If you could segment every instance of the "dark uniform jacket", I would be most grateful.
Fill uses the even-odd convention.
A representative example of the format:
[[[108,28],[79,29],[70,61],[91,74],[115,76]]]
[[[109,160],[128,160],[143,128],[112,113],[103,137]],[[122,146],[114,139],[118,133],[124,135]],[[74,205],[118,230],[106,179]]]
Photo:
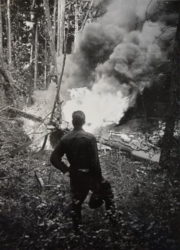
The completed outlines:
[[[57,168],[61,170],[64,173],[68,171],[70,171],[70,173],[75,173],[79,171],[89,172],[92,177],[96,178],[101,179],[101,171],[98,154],[97,144],[95,136],[91,134],[86,132],[82,129],[78,129],[80,130],[74,130],[62,137],[59,143],[56,148],[53,152],[50,159],[51,163]],[[66,166],[67,165],[63,162],[62,158],[64,154],[65,154],[70,164],[70,168]]]

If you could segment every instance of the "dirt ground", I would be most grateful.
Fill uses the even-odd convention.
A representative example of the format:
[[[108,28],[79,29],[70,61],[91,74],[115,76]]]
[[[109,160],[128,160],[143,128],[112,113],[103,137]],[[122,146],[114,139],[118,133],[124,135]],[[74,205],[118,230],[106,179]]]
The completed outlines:
[[[100,157],[104,177],[108,179],[112,184],[116,206],[116,220],[113,224],[108,220],[104,206],[94,210],[90,209],[88,205],[88,197],[83,206],[83,226],[78,234],[74,233],[70,216],[70,204],[69,179],[62,174],[50,165],[49,160],[50,152],[46,151],[41,153],[26,153],[7,160],[1,161],[2,167],[0,173],[0,249],[4,250],[45,249],[59,250],[72,249],[82,250],[86,249],[90,250],[99,249],[146,250],[176,250],[180,249],[180,243],[179,239],[180,231],[180,193],[179,188],[180,184],[178,175],[171,175],[169,172],[160,170],[157,164],[151,164],[147,162],[141,162],[131,158],[123,152],[113,150],[107,154]]]

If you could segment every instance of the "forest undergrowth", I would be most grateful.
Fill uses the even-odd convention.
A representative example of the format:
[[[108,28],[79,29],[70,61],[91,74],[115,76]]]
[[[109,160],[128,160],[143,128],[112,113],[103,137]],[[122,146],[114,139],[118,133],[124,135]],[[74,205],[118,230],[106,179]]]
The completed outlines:
[[[21,147],[21,150],[16,151],[20,144],[27,144],[28,138],[23,134],[21,124],[12,119],[8,119],[4,127],[2,119],[0,123],[1,129],[0,141],[1,151],[5,150],[0,159],[1,166],[0,173],[0,250],[49,249],[56,250],[74,249],[81,250],[106,249],[139,250],[176,250],[180,249],[179,235],[180,235],[180,213],[179,209],[180,193],[180,188],[179,176],[166,171],[162,171],[157,164],[146,162],[141,162],[134,159],[122,152],[113,150],[105,155],[100,153],[101,164],[104,177],[110,181],[114,192],[116,207],[116,220],[113,224],[109,222],[105,210],[103,206],[95,210],[90,209],[88,205],[88,197],[83,206],[83,224],[81,230],[78,234],[74,233],[70,216],[70,203],[71,203],[68,177],[62,175],[59,171],[52,167],[49,161],[51,151],[45,151],[38,153],[32,152]],[[9,130],[9,136],[5,136]],[[15,146],[12,142],[16,142]]]

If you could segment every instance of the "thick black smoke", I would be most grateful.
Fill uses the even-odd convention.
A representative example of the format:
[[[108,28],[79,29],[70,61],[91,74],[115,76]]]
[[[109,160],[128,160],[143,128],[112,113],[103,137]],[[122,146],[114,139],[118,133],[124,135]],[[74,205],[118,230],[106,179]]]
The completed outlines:
[[[175,33],[175,27],[168,25],[175,22],[176,16],[165,11],[165,2],[156,0],[152,1],[148,0],[113,0],[106,3],[106,13],[93,23],[86,25],[84,30],[80,35],[78,48],[71,65],[71,72],[68,85],[72,88],[85,87],[92,89],[94,95],[99,94],[101,97],[109,91],[115,95],[120,90],[124,97],[129,98],[129,107],[133,106],[136,101],[136,96],[143,93],[144,89],[149,87],[160,78],[169,62],[170,43],[171,43]]]

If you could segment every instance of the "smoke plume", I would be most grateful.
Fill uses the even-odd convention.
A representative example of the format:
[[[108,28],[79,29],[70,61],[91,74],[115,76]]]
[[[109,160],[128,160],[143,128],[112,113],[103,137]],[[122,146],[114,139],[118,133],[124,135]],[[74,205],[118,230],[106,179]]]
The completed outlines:
[[[114,123],[118,123],[127,109],[135,104],[137,95],[143,92],[144,89],[159,82],[159,78],[162,73],[158,69],[165,65],[167,61],[167,56],[171,48],[172,41],[175,33],[175,25],[177,21],[177,15],[173,13],[168,14],[162,10],[159,0],[96,0],[93,5],[106,11],[104,15],[91,23],[87,23],[83,31],[79,33],[76,53],[67,57],[66,70],[61,91],[64,100],[63,113],[63,119],[71,124],[71,116],[73,111],[78,110],[83,110],[86,115],[86,129],[93,132],[98,128]],[[44,139],[44,135],[48,133],[47,126],[56,93],[56,84],[52,82],[47,91],[41,90],[35,92],[33,97],[35,102],[31,107],[26,107],[25,111],[45,119],[43,124],[27,120],[24,120],[24,129],[33,141],[33,147],[41,147]]]
[[[34,93],[33,98],[35,102],[32,106],[24,108],[24,111],[31,114],[41,118],[43,119],[43,123],[39,122],[35,122],[31,120],[23,119],[24,125],[24,129],[26,133],[32,141],[31,147],[34,149],[40,149],[42,145],[44,138],[45,135],[49,132],[47,129],[47,125],[49,121],[50,115],[52,111],[53,105],[53,100],[55,99],[56,91],[56,84],[52,82],[50,86],[49,87],[48,91],[40,90],[36,90]],[[50,145],[49,140],[46,146],[48,148],[50,148]]]
[[[70,120],[70,114],[76,109],[80,109],[86,112],[88,122],[92,122],[94,125],[90,127],[90,131],[95,127],[99,127],[113,122],[117,123],[129,107],[134,105],[137,94],[143,92],[144,88],[151,86],[151,79],[157,67],[164,61],[166,61],[166,51],[162,49],[162,43],[159,38],[161,37],[165,24],[157,16],[152,22],[148,17],[153,15],[157,8],[158,1],[142,0],[114,0],[103,2],[108,4],[106,14],[94,22],[86,25],[84,30],[80,35],[80,37],[77,51],[71,63],[71,73],[69,78],[66,82],[66,87],[71,88],[70,95],[70,100],[67,101],[64,107],[64,116],[66,120]]]

